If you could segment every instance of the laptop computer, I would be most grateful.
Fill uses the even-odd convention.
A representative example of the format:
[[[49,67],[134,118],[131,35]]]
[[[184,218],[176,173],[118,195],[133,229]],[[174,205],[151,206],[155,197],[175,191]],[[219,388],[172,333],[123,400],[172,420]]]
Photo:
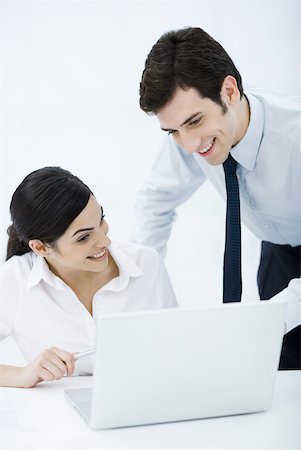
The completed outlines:
[[[249,413],[267,410],[271,406],[284,329],[286,303],[260,302],[251,304],[239,303],[223,304],[215,307],[195,308],[180,308],[110,315],[98,317],[93,387],[64,390],[67,399],[83,417],[92,429],[101,429],[142,425]]]

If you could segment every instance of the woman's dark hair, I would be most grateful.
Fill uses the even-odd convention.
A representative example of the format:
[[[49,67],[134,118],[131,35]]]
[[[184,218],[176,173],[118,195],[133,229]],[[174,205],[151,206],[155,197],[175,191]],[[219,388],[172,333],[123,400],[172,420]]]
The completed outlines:
[[[44,167],[33,172],[26,176],[13,194],[10,206],[10,211],[12,224],[8,229],[9,240],[8,238],[6,261],[14,255],[21,255],[31,250],[28,243],[31,239],[38,239],[44,243],[55,247],[55,244],[59,237],[63,235],[67,228],[86,206],[92,193],[90,189],[77,177],[73,175],[69,172],[59,167]]]
[[[157,114],[172,98],[177,87],[184,89],[195,88],[203,98],[208,98],[220,105],[226,111],[220,95],[222,84],[226,76],[231,75],[236,79],[238,88],[242,97],[243,90],[241,77],[233,62],[223,47],[202,29],[189,27],[175,31],[164,33],[153,47],[146,60],[140,86],[140,106],[143,111],[149,114]]]

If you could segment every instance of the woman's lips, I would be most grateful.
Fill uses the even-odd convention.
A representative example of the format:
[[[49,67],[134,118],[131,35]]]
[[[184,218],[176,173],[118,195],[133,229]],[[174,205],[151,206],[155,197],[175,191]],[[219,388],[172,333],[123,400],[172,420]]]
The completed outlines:
[[[106,258],[108,254],[108,250],[105,248],[98,252],[93,254],[93,255],[88,257],[89,260],[96,262],[102,261]]]

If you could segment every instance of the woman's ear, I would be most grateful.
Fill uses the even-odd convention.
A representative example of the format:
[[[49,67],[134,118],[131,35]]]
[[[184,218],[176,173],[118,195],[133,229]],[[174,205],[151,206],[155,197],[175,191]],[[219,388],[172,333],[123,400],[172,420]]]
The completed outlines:
[[[48,256],[51,251],[51,247],[47,245],[44,244],[44,243],[37,239],[33,239],[28,242],[28,244],[32,251],[38,255],[44,256]]]

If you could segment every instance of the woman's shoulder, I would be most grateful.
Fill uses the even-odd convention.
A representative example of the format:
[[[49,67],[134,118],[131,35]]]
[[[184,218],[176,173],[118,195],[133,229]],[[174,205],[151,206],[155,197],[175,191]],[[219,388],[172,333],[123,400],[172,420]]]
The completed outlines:
[[[155,265],[161,265],[161,257],[155,249],[137,244],[133,242],[126,242],[124,243],[114,243],[114,247],[117,248],[124,253],[134,262],[139,265],[152,264],[155,268]]]
[[[31,271],[35,261],[37,257],[32,251],[27,253],[20,256],[18,255],[13,256],[3,263],[0,268],[0,273],[2,278],[6,278],[8,277],[17,281],[23,278],[23,277],[27,279],[28,276]]]

